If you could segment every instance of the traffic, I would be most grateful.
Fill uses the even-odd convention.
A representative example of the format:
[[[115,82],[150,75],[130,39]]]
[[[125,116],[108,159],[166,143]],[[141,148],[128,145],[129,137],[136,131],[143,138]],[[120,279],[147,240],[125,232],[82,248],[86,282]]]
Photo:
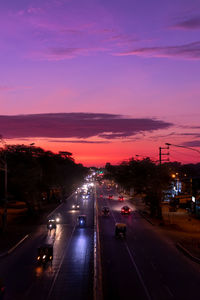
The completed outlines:
[[[94,182],[86,183],[78,188],[65,202],[63,202],[42,221],[41,225],[36,226],[34,231],[30,233],[28,239],[7,256],[0,259],[0,299],[7,300],[38,299],[65,299],[66,295],[72,298],[72,294],[77,299],[84,299],[88,300],[93,298],[92,284],[93,280],[92,272],[93,266],[93,239],[94,225],[93,221],[94,199]],[[66,274],[66,267],[68,271]],[[84,279],[84,286],[82,284]]]

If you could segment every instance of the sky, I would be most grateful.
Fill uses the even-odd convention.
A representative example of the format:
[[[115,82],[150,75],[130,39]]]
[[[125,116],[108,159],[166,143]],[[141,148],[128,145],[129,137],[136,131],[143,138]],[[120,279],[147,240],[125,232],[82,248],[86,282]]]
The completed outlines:
[[[200,70],[200,0],[175,0],[171,1],[149,0],[11,0],[1,0],[0,5],[0,135],[7,144],[31,144],[54,152],[63,151],[72,152],[76,162],[89,166],[104,166],[106,162],[117,164],[132,157],[139,159],[148,157],[157,162],[159,158],[159,147],[166,148],[165,143],[171,143],[170,149],[162,149],[163,154],[169,152],[169,161],[179,161],[183,163],[200,162]],[[176,147],[181,145],[187,148]],[[193,152],[190,148],[198,150]]]

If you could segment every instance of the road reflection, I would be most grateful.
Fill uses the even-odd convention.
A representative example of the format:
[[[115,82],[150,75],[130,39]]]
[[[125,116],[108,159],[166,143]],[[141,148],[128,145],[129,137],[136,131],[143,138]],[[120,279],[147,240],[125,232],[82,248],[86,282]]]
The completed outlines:
[[[79,228],[77,237],[76,238],[74,245],[74,258],[75,260],[80,262],[80,264],[85,257],[87,246],[87,237],[85,233],[85,229],[83,228]]]

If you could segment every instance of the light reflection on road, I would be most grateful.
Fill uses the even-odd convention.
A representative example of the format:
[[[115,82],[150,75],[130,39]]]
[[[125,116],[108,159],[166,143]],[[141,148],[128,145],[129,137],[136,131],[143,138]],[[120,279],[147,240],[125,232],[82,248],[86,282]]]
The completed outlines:
[[[85,234],[85,230],[84,228],[80,228],[79,231],[79,235],[78,235],[74,245],[74,259],[77,261],[82,262],[82,261],[85,257],[87,246],[87,236]]]

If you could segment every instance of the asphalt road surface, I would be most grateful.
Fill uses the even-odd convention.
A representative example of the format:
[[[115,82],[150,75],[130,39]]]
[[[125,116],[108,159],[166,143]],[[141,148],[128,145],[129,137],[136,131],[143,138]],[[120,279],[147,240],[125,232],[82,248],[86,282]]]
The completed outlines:
[[[104,300],[112,299],[119,300],[126,299],[143,300],[170,300],[174,299],[179,300],[195,300],[200,299],[200,266],[192,262],[176,249],[175,245],[165,237],[158,230],[139,215],[133,205],[126,198],[124,202],[119,202],[117,193],[113,190],[108,191],[104,186],[97,189],[97,198],[99,210],[99,222],[100,232],[103,285]],[[116,239],[114,235],[115,223],[117,222],[125,223],[127,226],[127,235],[125,239]],[[109,217],[105,217],[101,216],[101,210],[102,206],[110,206],[111,213]],[[132,210],[131,215],[121,215],[120,210],[123,205],[128,205]],[[114,194],[113,199],[108,199],[108,194]]]
[[[46,224],[47,220],[44,220],[44,223],[37,227],[27,240],[12,253],[0,260],[0,277],[4,278],[6,289],[5,300],[52,300],[72,300],[89,300],[93,298],[93,239],[94,235],[93,224],[93,211],[94,203],[93,195],[89,195],[89,199],[85,200],[73,194],[67,202],[60,205],[56,212],[61,214],[61,224],[57,225],[57,229],[48,232]],[[53,243],[54,255],[52,266],[48,264],[44,267],[37,265],[37,248],[41,245],[47,243]],[[87,217],[87,223],[85,228],[81,228],[77,227],[77,216],[84,213]],[[80,210],[74,211],[71,208],[75,202],[80,204]]]

